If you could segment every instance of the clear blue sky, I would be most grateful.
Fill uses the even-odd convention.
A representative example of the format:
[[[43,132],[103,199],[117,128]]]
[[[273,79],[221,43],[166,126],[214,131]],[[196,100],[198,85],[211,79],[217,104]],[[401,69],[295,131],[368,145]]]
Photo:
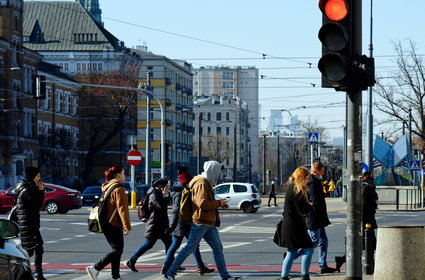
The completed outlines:
[[[192,0],[159,0],[155,1],[133,0],[118,1],[106,0],[99,0],[105,27],[129,47],[146,44],[150,51],[172,58],[185,59],[196,67],[208,65],[232,65],[256,66],[264,77],[260,82],[260,98],[262,122],[262,129],[267,124],[271,109],[290,109],[307,105],[307,109],[291,110],[292,115],[298,115],[301,120],[318,119],[320,124],[328,129],[329,135],[341,138],[345,115],[344,105],[345,93],[320,88],[320,73],[316,66],[321,54],[321,44],[316,35],[321,26],[321,14],[316,1],[300,0],[267,0],[263,1],[245,0],[216,0],[212,1]],[[374,1],[373,2],[373,41],[377,77],[389,76],[389,72],[396,70],[394,61],[395,55],[392,41],[411,39],[417,43],[418,53],[425,53],[424,19],[425,1],[413,0],[404,1],[386,0]],[[368,49],[370,34],[370,0],[363,2],[363,53],[369,55]],[[214,44],[170,34],[164,32],[168,32],[216,43]],[[383,119],[382,113],[374,112],[375,119]],[[288,114],[284,112],[284,121],[287,125],[289,119]],[[378,125],[374,133],[380,133],[381,129]],[[337,107],[320,108],[330,104]],[[262,59],[262,53],[267,54],[266,59]],[[366,91],[362,102],[366,103]]]

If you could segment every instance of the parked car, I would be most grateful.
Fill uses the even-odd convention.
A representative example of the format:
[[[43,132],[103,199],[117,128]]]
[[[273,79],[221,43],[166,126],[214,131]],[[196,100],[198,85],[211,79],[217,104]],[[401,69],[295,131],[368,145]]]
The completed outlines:
[[[229,205],[229,209],[239,209],[246,213],[253,213],[257,212],[260,207],[261,201],[260,194],[258,188],[254,184],[246,183],[231,182],[227,183],[223,183],[218,185],[213,188],[216,199],[226,199]]]
[[[58,213],[63,214],[67,213],[69,210],[78,209],[82,207],[82,203],[81,194],[79,191],[62,186],[54,184],[49,183],[45,183],[45,195],[43,203],[40,210],[45,211],[50,214],[54,214]],[[14,186],[0,193],[0,213],[7,213],[12,207],[15,199],[17,195],[16,192],[16,186]]]
[[[82,193],[81,197],[82,199],[82,203],[85,205],[93,205],[97,203],[102,195],[102,191],[101,186],[87,186]]]
[[[31,271],[29,255],[28,255],[27,251],[22,248],[21,243],[18,237],[19,227],[15,222],[4,219],[0,219],[0,279],[17,280],[30,280],[34,279]]]

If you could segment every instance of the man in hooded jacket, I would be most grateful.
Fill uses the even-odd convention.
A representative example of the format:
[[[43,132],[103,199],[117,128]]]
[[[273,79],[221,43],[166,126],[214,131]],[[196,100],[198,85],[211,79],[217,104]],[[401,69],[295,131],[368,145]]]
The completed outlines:
[[[190,234],[186,246],[180,252],[164,276],[164,279],[175,279],[176,272],[180,266],[189,255],[196,250],[199,245],[202,238],[206,241],[213,251],[214,259],[218,270],[222,280],[231,280],[242,279],[240,276],[232,277],[227,270],[223,252],[223,247],[221,242],[219,233],[217,228],[221,225],[218,211],[218,207],[228,208],[228,205],[224,199],[219,200],[215,200],[212,187],[216,184],[223,166],[216,161],[208,161],[204,163],[204,173],[195,177],[190,181],[189,185],[192,195],[192,206],[194,210],[192,217],[192,225]]]

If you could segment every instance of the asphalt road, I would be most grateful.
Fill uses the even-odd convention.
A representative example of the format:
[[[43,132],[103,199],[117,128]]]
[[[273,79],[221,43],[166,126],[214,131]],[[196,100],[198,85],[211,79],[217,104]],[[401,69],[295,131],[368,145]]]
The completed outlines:
[[[280,275],[282,256],[284,249],[276,246],[272,241],[275,227],[281,216],[283,201],[279,201],[279,207],[263,207],[255,214],[246,214],[240,211],[226,210],[221,211],[222,224],[220,231],[228,268],[232,275],[242,275],[246,279],[276,279]],[[86,222],[89,212],[89,208],[85,207],[78,210],[73,210],[64,215],[49,215],[42,211],[41,220],[41,231],[45,242],[44,267],[47,279],[89,279],[84,269],[98,260],[110,249],[102,234],[95,234],[88,232]],[[332,201],[328,201],[329,216],[332,223],[327,229],[329,241],[329,252],[328,259],[330,267],[334,265],[334,256],[344,254],[345,212],[335,197]],[[122,265],[121,275],[125,279],[162,279],[159,273],[165,255],[163,243],[159,240],[154,247],[138,260],[136,266],[139,270],[138,274],[131,272]],[[412,225],[423,224],[424,212],[420,211],[410,212],[381,211],[377,213],[378,225],[393,225],[397,224]],[[145,225],[137,220],[136,211],[131,211],[131,218],[133,229],[125,239],[125,245],[122,262],[128,259],[133,253],[144,241]],[[193,279],[216,280],[220,278],[217,272],[201,277],[197,275],[195,261],[191,255],[183,265],[187,271],[178,274],[178,279]],[[205,263],[215,266],[211,251],[207,244],[201,242],[201,252]],[[321,280],[324,275],[316,274],[318,270],[317,261],[317,252],[315,252],[311,269],[313,279],[320,276]],[[111,279],[110,270],[106,269],[100,273],[99,279]],[[294,264],[294,276],[299,275],[300,266],[299,261]],[[341,272],[338,279],[344,279]]]

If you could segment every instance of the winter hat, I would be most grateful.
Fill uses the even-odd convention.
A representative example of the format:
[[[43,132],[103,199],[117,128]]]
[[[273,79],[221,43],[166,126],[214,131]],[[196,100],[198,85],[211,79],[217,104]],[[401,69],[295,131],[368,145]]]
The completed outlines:
[[[164,179],[165,178],[161,178],[156,180],[155,180],[152,185],[154,187],[164,186],[168,184],[168,180]]]
[[[33,180],[40,172],[40,170],[39,169],[35,167],[29,166],[30,167],[26,167],[25,172],[26,180],[29,181],[33,181]]]

